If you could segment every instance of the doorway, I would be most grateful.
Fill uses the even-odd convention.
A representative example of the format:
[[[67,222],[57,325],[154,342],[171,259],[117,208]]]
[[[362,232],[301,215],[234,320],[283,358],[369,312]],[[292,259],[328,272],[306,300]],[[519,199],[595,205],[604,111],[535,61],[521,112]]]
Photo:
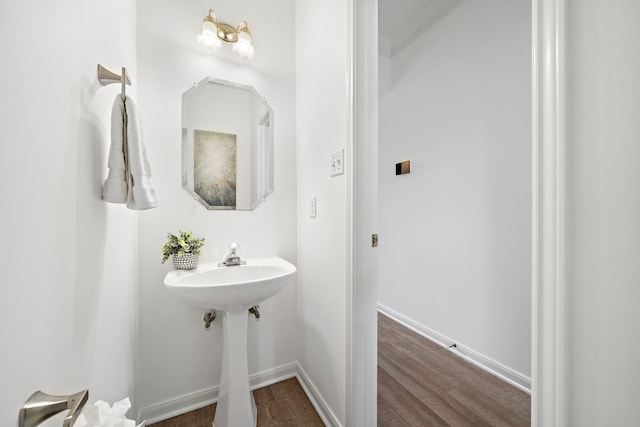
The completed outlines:
[[[563,209],[564,134],[563,81],[564,2],[560,0],[532,0],[532,80],[533,84],[532,115],[532,272],[532,308],[531,313],[532,335],[531,355],[532,425],[555,425],[563,420],[564,378],[560,375],[565,359],[563,347],[555,344],[563,338],[565,321],[563,304],[564,278],[562,269],[564,216]],[[376,362],[375,351],[377,290],[375,286],[377,277],[369,272],[377,265],[377,253],[370,248],[370,236],[378,227],[375,209],[377,192],[372,184],[377,178],[377,146],[371,143],[377,139],[377,81],[377,23],[378,13],[376,0],[355,0],[352,5],[354,37],[354,66],[352,78],[354,162],[358,167],[354,176],[352,269],[350,322],[349,326],[348,419],[353,426],[374,425],[376,408]]]
[[[380,311],[436,342],[520,388],[530,391],[531,223],[531,7],[529,1],[504,2],[499,0],[424,2],[403,4],[404,8],[387,0],[379,0],[380,65],[378,226],[381,237],[378,292]],[[406,170],[396,170],[399,165],[407,163]]]

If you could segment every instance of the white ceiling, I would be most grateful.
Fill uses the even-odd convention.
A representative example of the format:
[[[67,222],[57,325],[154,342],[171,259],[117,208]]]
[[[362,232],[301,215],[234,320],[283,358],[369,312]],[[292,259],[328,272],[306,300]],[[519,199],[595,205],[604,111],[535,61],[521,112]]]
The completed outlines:
[[[407,43],[432,26],[463,0],[378,0],[380,51],[388,55],[392,56],[403,48]]]

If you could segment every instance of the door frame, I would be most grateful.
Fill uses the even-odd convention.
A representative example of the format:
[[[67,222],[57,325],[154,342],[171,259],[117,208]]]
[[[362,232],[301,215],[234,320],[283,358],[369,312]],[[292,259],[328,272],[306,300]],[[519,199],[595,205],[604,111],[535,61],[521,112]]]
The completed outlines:
[[[378,0],[351,0],[347,16],[351,26],[349,45],[349,139],[348,143],[351,147],[351,179],[348,190],[350,240],[349,244],[350,254],[347,266],[347,315],[346,426],[377,426],[377,251],[372,245],[372,234],[377,233],[378,149]]]
[[[531,0],[532,6],[532,293],[531,321],[532,325],[532,419],[531,426],[562,426],[567,424],[566,375],[566,357],[565,213],[566,136],[565,89],[565,0]],[[377,115],[378,111],[377,34],[377,0],[350,0],[348,7],[348,19],[351,26],[349,45],[349,142],[352,152],[348,220],[350,225],[348,271],[348,293],[346,426],[363,427],[377,424],[377,258],[370,239],[377,227]]]
[[[532,5],[533,139],[532,146],[533,150],[532,275],[532,426],[562,426],[567,424],[566,377],[566,280],[565,276],[566,142],[565,27],[566,9],[565,0],[533,0]]]

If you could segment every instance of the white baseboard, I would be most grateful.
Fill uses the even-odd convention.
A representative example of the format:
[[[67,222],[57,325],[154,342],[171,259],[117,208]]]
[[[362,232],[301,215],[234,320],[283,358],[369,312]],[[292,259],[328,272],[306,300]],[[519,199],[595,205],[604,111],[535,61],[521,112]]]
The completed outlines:
[[[318,393],[317,389],[313,384],[300,365],[297,366],[298,373],[297,378],[300,384],[325,425],[328,427],[342,427],[342,425],[320,394]]]
[[[500,363],[433,330],[381,304],[378,304],[378,311],[395,321],[403,325],[437,344],[448,349],[453,353],[484,370],[525,392],[531,394],[531,378],[509,368]],[[456,347],[450,348],[455,343]]]
[[[207,406],[216,402],[218,398],[219,386],[215,386],[209,388],[173,398],[160,403],[145,407],[140,410],[137,418],[139,421],[146,420],[147,425],[181,415],[194,410]],[[264,387],[294,377],[298,377],[298,363],[292,363],[290,364],[257,373],[250,376],[250,385],[252,390]]]

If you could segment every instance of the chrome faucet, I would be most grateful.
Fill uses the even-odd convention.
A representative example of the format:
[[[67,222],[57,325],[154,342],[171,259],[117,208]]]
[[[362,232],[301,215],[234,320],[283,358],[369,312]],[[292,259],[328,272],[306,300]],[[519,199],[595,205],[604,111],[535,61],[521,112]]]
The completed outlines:
[[[38,391],[31,395],[20,410],[18,427],[35,427],[47,419],[56,414],[65,410],[69,409],[69,412],[63,421],[63,427],[72,427],[88,399],[88,389],[68,396],[54,396]]]
[[[234,242],[229,245],[230,252],[225,258],[223,262],[218,264],[219,267],[226,266],[235,266],[239,265],[246,264],[246,261],[242,261],[240,257],[236,252],[237,248],[239,247],[237,243]]]

